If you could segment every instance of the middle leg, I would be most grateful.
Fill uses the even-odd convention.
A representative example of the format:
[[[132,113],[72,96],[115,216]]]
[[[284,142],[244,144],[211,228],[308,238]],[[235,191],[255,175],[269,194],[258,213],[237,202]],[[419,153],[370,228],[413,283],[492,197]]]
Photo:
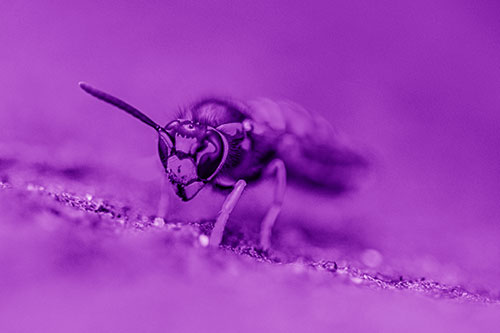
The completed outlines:
[[[268,249],[271,244],[271,237],[272,229],[280,212],[284,198],[286,186],[286,170],[284,162],[280,159],[276,159],[271,162],[268,167],[266,173],[270,175],[274,174],[275,178],[275,188],[273,202],[261,224],[260,243],[263,249]]]
[[[217,218],[213,229],[210,236],[209,245],[217,247],[221,243],[223,235],[224,229],[230,214],[236,205],[239,200],[246,185],[245,181],[241,179],[235,185],[232,191],[227,197]]]

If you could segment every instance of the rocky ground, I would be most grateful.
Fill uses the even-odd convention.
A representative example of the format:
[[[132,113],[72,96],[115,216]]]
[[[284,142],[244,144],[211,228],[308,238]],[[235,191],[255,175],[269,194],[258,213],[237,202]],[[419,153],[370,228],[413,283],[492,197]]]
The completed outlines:
[[[498,291],[475,288],[475,283],[447,284],[447,268],[438,266],[431,275],[416,274],[412,259],[392,260],[398,254],[384,253],[338,231],[331,232],[332,243],[326,243],[319,233],[305,227],[283,223],[277,226],[271,251],[262,251],[255,246],[256,231],[235,222],[229,223],[222,247],[216,249],[206,246],[214,216],[184,220],[175,217],[163,219],[154,215],[157,191],[149,182],[130,178],[107,166],[57,159],[42,159],[44,154],[3,147],[0,163],[0,258],[1,268],[0,332],[62,331],[83,332],[136,331],[149,332],[238,331],[242,332],[261,331],[285,332],[312,331],[320,332],[369,330],[375,332],[402,331],[446,331],[463,332],[492,331],[500,323]],[[242,207],[237,219],[256,219]]]

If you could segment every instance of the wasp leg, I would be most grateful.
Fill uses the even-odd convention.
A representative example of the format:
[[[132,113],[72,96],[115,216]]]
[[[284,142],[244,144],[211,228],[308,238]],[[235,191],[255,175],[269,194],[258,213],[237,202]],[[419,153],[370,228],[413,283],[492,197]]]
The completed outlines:
[[[286,188],[286,170],[284,162],[282,160],[276,159],[271,162],[267,167],[266,174],[270,175],[274,174],[276,182],[275,186],[273,202],[261,224],[260,244],[263,249],[268,249],[271,244],[271,237],[272,229],[281,210]]]
[[[163,177],[161,184],[160,193],[160,197],[158,205],[157,214],[158,217],[165,218],[168,214],[170,203],[171,192],[170,185],[168,178],[169,177],[165,174]]]
[[[210,236],[209,244],[212,246],[217,246],[221,243],[224,230],[228,219],[230,214],[236,205],[240,198],[244,189],[246,186],[246,182],[243,180],[239,180],[235,185],[233,189],[224,202],[221,210],[217,218],[213,229]]]

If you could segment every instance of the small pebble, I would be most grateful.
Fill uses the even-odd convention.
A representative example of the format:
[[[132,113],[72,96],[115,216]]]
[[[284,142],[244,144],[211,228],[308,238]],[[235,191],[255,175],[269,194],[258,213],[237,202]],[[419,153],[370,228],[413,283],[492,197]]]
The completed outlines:
[[[357,277],[351,277],[351,281],[356,284],[360,284],[364,281],[361,278]]]
[[[203,247],[207,247],[209,244],[209,240],[208,236],[207,236],[203,234],[201,235],[200,235],[198,239],[199,239],[200,245]]]
[[[162,227],[166,224],[165,223],[164,219],[160,217],[156,217],[153,221],[153,225],[156,227]]]
[[[290,265],[290,266],[295,274],[300,274],[304,272],[305,270],[305,268],[303,264],[296,262],[291,264]]]

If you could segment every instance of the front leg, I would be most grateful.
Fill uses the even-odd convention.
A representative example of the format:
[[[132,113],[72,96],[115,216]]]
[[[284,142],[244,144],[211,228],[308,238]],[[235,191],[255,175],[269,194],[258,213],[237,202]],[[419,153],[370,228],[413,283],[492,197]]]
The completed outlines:
[[[244,189],[246,186],[246,182],[243,180],[239,180],[235,185],[233,189],[224,202],[221,210],[216,220],[214,227],[210,236],[209,244],[216,247],[219,246],[222,240],[224,229],[230,214],[236,205],[240,198]]]
[[[268,166],[265,173],[267,175],[275,175],[275,189],[273,202],[261,224],[260,244],[263,249],[269,249],[271,242],[271,237],[272,229],[281,210],[286,188],[286,170],[284,162],[279,159],[275,159]]]
[[[159,199],[157,212],[156,216],[162,218],[166,218],[169,212],[171,196],[172,191],[170,187],[170,182],[169,182],[167,174],[164,174],[162,178],[161,186],[160,191],[160,197]]]

